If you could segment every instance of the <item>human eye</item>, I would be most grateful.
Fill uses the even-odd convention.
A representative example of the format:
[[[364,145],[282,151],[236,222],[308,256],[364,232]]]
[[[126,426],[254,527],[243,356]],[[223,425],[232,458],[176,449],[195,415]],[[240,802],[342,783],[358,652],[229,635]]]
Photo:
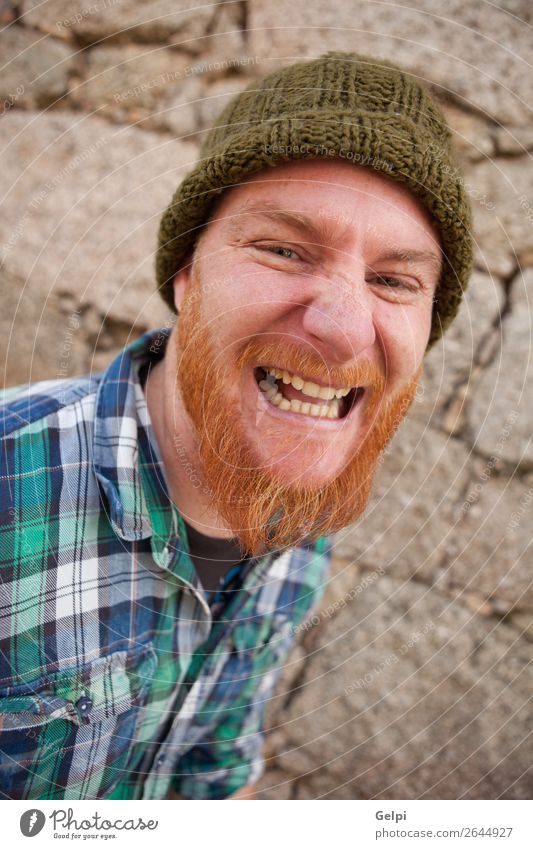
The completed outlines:
[[[414,295],[423,291],[423,287],[416,281],[385,274],[376,274],[367,281],[380,289],[385,293],[397,298],[403,296]]]
[[[378,275],[376,279],[379,285],[383,285],[388,288],[396,289],[405,288],[410,289],[414,289],[415,287],[397,278],[387,275]]]
[[[265,250],[278,256],[285,259],[300,259],[299,255],[291,248],[287,246],[275,244],[270,245],[256,245],[254,246],[260,250]]]

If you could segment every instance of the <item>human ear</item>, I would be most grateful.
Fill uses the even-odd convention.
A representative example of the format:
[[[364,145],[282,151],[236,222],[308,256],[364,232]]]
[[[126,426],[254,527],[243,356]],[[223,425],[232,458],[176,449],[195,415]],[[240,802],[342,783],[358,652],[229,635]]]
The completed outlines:
[[[174,302],[178,315],[181,309],[191,277],[191,270],[192,266],[190,261],[190,257],[188,257],[185,263],[175,275],[173,280],[174,298]]]

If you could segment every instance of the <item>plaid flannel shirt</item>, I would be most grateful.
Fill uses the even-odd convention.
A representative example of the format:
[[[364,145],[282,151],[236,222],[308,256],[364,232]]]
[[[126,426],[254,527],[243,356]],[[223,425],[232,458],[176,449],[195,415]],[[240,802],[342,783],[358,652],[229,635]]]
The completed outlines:
[[[322,593],[331,554],[328,540],[249,560],[237,588],[222,602],[210,605],[189,556],[184,522],[171,500],[139,377],[140,366],[163,356],[169,332],[161,329],[144,335],[122,351],[106,372],[77,378],[46,381],[7,389],[0,396],[0,797],[11,799],[165,799],[170,787],[188,798],[226,798],[242,786],[257,780],[264,771],[262,748],[264,711],[301,624]]]

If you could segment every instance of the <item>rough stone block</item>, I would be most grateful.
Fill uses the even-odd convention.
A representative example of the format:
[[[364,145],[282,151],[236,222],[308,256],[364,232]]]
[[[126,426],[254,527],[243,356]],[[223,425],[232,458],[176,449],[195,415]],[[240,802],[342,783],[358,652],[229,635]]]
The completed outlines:
[[[476,448],[487,456],[491,455],[501,439],[501,433],[512,419],[512,427],[510,435],[502,445],[501,458],[513,467],[520,465],[526,470],[533,470],[533,447],[531,433],[531,400],[533,393],[532,318],[531,306],[533,295],[533,269],[527,269],[522,273],[518,274],[514,282],[511,297],[511,310],[503,324],[501,346],[489,367],[484,371],[472,401],[470,416],[471,439]]]
[[[194,43],[206,33],[213,16],[213,7],[209,5],[197,6],[184,0],[153,0],[142,4],[134,0],[96,0],[89,2],[81,8],[73,7],[69,0],[49,0],[44,4],[38,0],[23,0],[22,7],[25,22],[29,25],[66,37],[72,33],[87,43],[116,40],[121,41],[163,42],[172,39],[190,51],[200,49],[200,43]]]
[[[44,108],[57,101],[67,92],[69,75],[72,71],[74,52],[66,45],[50,37],[14,25],[7,29],[2,38],[2,72],[0,76],[0,109],[3,115],[14,107],[20,106]]]
[[[268,726],[272,728],[265,751],[275,775],[293,776],[289,786],[293,798],[378,799],[418,798],[437,799],[529,798],[531,790],[527,741],[530,730],[528,705],[533,681],[530,664],[530,645],[517,629],[495,619],[477,617],[435,589],[385,576],[368,587],[366,592],[320,630],[315,653],[307,660],[303,685],[282,708],[274,702],[267,712]],[[267,774],[260,785],[261,798],[276,798]]]
[[[156,291],[154,257],[159,219],[173,192],[195,157],[195,148],[131,127],[116,127],[101,119],[62,113],[38,114],[13,111],[0,126],[3,143],[12,142],[4,150],[0,181],[1,191],[6,193],[5,214],[0,225],[0,252],[3,268],[26,286],[26,294],[38,293],[39,298],[74,296],[76,305],[93,308],[102,319],[111,322],[124,322],[131,327],[164,324],[168,317],[168,310]],[[56,320],[45,311],[41,322]],[[31,332],[34,326],[30,320],[27,330]]]

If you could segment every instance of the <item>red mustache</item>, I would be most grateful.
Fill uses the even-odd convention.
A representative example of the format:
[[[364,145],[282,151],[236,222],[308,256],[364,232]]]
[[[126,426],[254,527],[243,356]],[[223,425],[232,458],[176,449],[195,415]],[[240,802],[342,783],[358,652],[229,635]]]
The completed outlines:
[[[246,344],[236,360],[240,369],[251,363],[268,367],[274,367],[303,375],[306,379],[315,381],[320,385],[336,387],[350,387],[363,386],[371,388],[378,395],[383,393],[385,385],[385,376],[376,365],[367,361],[363,361],[352,366],[341,368],[328,365],[326,361],[311,350],[304,350],[290,342],[263,342],[252,340]]]

